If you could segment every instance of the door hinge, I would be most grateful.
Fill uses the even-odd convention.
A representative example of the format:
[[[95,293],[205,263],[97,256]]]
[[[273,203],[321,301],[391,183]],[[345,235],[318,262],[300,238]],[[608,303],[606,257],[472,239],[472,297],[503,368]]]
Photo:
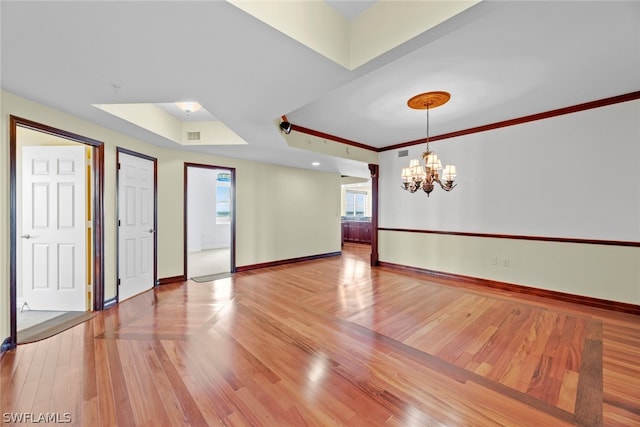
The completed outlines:
[[[118,226],[121,226],[121,220],[118,220]]]
[[[121,284],[121,279],[118,279],[117,282],[117,286],[120,286]]]
[[[117,165],[117,169],[120,170],[121,168],[121,163],[118,163]]]

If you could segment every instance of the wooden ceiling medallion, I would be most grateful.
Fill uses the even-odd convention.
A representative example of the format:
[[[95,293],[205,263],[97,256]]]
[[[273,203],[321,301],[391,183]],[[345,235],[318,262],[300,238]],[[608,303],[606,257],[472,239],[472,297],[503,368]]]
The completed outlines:
[[[448,102],[451,96],[450,93],[443,91],[434,91],[432,92],[427,92],[419,94],[410,98],[407,102],[408,106],[413,109],[430,109],[438,107]]]

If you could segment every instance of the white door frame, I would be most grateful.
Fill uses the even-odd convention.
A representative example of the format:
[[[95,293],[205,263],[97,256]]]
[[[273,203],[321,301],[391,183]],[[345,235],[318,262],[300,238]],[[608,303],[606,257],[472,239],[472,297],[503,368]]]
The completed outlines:
[[[116,152],[116,212],[116,229],[118,230],[116,234],[116,261],[116,278],[117,278],[115,302],[120,302],[120,292],[121,272],[124,270],[120,264],[120,230],[119,223],[121,216],[121,209],[123,208],[120,203],[120,155],[124,154],[153,162],[153,224],[152,228],[153,232],[153,258],[152,262],[153,268],[152,288],[158,285],[157,268],[157,211],[157,159],[143,154],[120,147],[116,147]]]

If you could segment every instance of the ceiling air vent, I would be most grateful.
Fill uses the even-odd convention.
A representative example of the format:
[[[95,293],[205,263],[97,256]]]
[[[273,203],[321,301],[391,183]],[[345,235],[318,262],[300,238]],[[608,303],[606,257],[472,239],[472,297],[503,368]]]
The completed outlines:
[[[194,131],[192,132],[187,132],[187,141],[200,141],[201,137],[201,133],[198,131]]]
[[[398,156],[399,158],[403,157],[407,157],[408,155],[408,150],[401,150],[398,152]]]

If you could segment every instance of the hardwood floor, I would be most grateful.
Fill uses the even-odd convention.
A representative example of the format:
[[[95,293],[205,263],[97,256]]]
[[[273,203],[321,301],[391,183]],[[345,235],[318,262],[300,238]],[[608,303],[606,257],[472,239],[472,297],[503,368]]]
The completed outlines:
[[[369,268],[367,246],[346,244],[342,256],[249,271],[213,282],[165,285],[124,302],[59,335],[3,354],[0,360],[0,405],[4,424],[20,416],[50,416],[82,426],[172,426],[193,425],[324,426],[329,425],[384,426],[640,426],[640,317],[558,302],[385,268]]]

